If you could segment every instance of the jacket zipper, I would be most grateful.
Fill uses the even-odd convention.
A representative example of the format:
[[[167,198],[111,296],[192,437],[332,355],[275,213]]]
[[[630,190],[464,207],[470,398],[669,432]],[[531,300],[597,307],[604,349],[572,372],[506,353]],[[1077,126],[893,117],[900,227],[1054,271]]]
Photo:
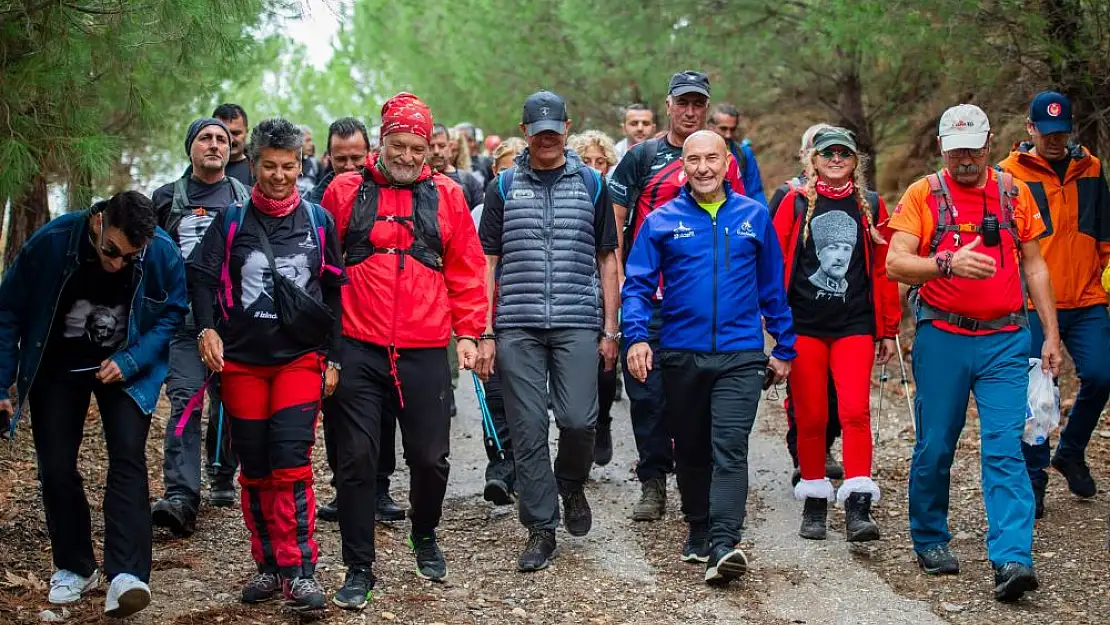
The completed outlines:
[[[725,244],[726,266],[726,270],[730,270],[729,232],[729,227],[724,227]]]
[[[712,352],[716,354],[717,348],[717,325],[718,307],[717,303],[718,297],[718,250],[717,221],[713,217],[712,222],[714,239],[713,244],[713,283],[712,306]]]
[[[552,298],[552,265],[553,259],[552,248],[554,236],[554,215],[553,198],[554,188],[558,181],[550,186],[541,183],[545,193],[545,210],[544,221],[545,239],[544,243],[545,249],[545,278],[544,289],[545,321],[544,328],[552,328],[551,302]]]

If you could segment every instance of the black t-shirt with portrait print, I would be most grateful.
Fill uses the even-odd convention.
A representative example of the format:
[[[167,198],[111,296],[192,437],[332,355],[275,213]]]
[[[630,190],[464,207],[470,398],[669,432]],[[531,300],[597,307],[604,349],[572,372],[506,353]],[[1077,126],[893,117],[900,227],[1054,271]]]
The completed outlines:
[[[134,294],[134,265],[126,265],[119,272],[109,272],[104,269],[95,250],[91,234],[82,238],[79,248],[79,266],[66,282],[59,297],[41,366],[50,370],[82,371],[94,376],[104,360],[125,346],[131,305]]]
[[[809,235],[804,242],[799,234],[791,283],[788,290],[788,302],[792,310],[796,332],[802,335],[825,338],[838,338],[857,335],[873,335],[875,330],[869,273],[865,265],[866,259],[864,248],[866,227],[862,220],[855,195],[840,199],[832,199],[819,195],[808,227]]]

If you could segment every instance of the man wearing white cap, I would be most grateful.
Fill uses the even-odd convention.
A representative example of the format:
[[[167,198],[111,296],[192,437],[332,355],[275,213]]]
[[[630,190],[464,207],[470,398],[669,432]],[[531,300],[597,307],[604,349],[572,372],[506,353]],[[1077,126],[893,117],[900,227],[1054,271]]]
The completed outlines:
[[[1055,302],[1048,271],[1036,240],[1046,229],[1029,189],[1019,180],[988,167],[991,134],[988,118],[980,108],[965,104],[948,109],[940,119],[938,140],[946,168],[914,183],[906,192],[888,224],[894,231],[887,260],[888,277],[913,286],[909,295],[917,326],[913,357],[914,374],[918,387],[915,403],[917,439],[910,471],[909,508],[911,533],[920,566],[928,574],[957,574],[960,564],[947,547],[951,537],[947,523],[951,464],[965,420],[969,394],[974,392],[980,419],[983,492],[988,521],[987,550],[995,572],[995,599],[1013,602],[1038,585],[1031,558],[1034,516],[1033,499],[1020,446],[1025,419],[1030,336],[1025,308],[1026,288],[1044,329],[1043,367],[1056,375],[1061,361]]]

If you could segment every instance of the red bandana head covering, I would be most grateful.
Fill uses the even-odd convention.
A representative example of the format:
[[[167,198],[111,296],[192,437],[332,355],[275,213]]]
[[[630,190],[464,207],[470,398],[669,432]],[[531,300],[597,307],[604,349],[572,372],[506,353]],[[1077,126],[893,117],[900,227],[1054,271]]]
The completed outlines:
[[[406,132],[414,134],[430,141],[432,133],[433,119],[429,108],[416,96],[407,92],[401,92],[391,98],[384,103],[381,112],[382,122],[380,134],[382,138],[390,134],[398,132]]]

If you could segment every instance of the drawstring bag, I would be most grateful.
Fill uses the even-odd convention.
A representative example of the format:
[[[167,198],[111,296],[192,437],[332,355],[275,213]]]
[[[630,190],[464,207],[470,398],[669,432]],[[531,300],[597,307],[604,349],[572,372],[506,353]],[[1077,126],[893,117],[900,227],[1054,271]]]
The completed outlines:
[[[1039,445],[1047,442],[1049,434],[1058,428],[1060,421],[1060,393],[1050,373],[1044,371],[1041,366],[1042,361],[1037,358],[1029,358],[1029,365],[1026,418],[1022,440],[1030,445]]]

